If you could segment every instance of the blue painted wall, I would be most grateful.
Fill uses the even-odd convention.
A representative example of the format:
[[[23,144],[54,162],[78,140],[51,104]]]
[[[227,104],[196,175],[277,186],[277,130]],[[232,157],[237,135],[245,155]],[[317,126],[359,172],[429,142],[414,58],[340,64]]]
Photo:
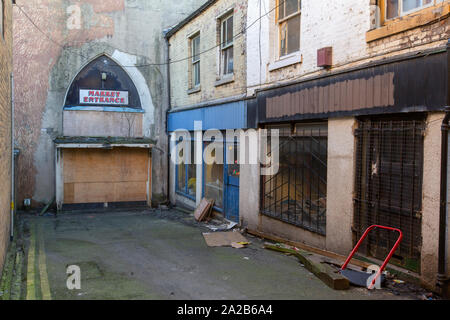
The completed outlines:
[[[176,112],[172,112],[168,114],[168,131],[172,132],[178,129],[185,129],[189,131],[194,131],[194,121],[203,121],[203,130],[214,129],[224,130],[227,129],[247,129],[247,101],[238,101],[235,102],[219,105]]]

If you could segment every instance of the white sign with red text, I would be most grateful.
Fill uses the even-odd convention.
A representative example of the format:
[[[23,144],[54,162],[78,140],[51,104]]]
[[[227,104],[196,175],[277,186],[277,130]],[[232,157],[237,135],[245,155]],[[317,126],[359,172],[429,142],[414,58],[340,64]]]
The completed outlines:
[[[80,104],[90,104],[97,105],[95,104],[107,105],[115,105],[119,106],[124,105],[128,105],[128,91],[104,90],[98,90],[80,89]]]

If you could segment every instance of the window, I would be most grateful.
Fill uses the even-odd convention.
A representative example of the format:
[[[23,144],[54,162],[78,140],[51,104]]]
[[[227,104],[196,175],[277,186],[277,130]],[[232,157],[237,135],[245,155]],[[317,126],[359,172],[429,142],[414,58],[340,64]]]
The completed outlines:
[[[200,84],[200,36],[201,35],[197,34],[190,39],[191,54],[192,58],[191,73],[191,87],[198,87]]]
[[[181,194],[185,195],[191,199],[195,199],[196,195],[196,165],[194,162],[194,140],[189,140],[186,147],[190,147],[190,163],[188,164],[184,162],[184,157],[183,150],[179,151],[179,155],[180,159],[183,159],[182,163],[178,164],[176,170],[176,191]],[[180,141],[179,144],[184,142]]]
[[[4,17],[5,13],[4,0],[0,0],[0,32],[3,38],[4,38]]]
[[[214,199],[214,206],[218,208],[223,209],[223,202],[224,180],[224,169],[223,158],[221,159],[216,159],[220,163],[204,164],[204,197],[210,199]],[[204,141],[204,149],[212,142],[208,141]],[[216,157],[215,150],[211,154],[212,157]]]
[[[386,0],[386,19],[390,19],[398,17],[426,7],[434,5],[443,2],[443,0]]]
[[[279,168],[278,173],[272,176],[263,176],[262,214],[301,227],[310,231],[324,235],[326,231],[326,205],[327,175],[327,123],[312,123],[310,124],[298,124],[294,127],[286,126],[271,127],[267,129],[279,129]],[[268,139],[269,147],[270,149],[270,139]]]
[[[278,0],[277,21],[279,29],[279,46],[280,50],[279,53],[280,57],[299,51],[300,47],[300,32],[301,0]]]
[[[221,49],[221,74],[223,75],[232,74],[234,69],[233,61],[233,15],[229,15],[221,19],[220,23],[221,27],[220,32],[221,30],[221,41],[220,45]]]

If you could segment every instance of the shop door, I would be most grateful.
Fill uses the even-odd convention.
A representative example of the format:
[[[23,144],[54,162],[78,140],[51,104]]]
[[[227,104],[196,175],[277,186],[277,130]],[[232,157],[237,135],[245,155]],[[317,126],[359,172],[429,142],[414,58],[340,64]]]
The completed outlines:
[[[225,180],[225,218],[235,222],[239,222],[239,188],[240,166],[238,162],[238,143],[233,143],[235,144],[226,145],[227,151],[225,153],[226,161],[224,170]],[[234,153],[234,163],[230,163],[226,160]]]

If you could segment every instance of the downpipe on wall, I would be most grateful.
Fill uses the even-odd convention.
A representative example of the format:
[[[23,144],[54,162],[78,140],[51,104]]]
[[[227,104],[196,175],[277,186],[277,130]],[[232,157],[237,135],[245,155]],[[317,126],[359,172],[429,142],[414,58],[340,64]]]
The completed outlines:
[[[448,172],[448,141],[450,113],[450,107],[447,107],[445,116],[442,123],[441,130],[441,174],[440,197],[439,235],[438,256],[438,272],[436,285],[441,295],[446,296],[446,287],[448,284],[450,279],[446,275],[446,258],[447,218],[448,178],[447,180]]]
[[[10,99],[11,109],[11,187],[10,185],[11,191],[11,195],[10,216],[10,239],[13,240],[14,236],[14,224],[15,202],[15,155],[14,132],[14,81],[13,72],[10,75],[10,85],[11,95]]]
[[[171,108],[171,101],[170,78],[170,45],[169,40],[166,35],[169,30],[168,29],[164,36],[165,40],[166,59],[167,89],[167,99],[168,105],[165,116],[165,126],[166,134],[168,138],[167,149],[167,181],[166,185],[167,199],[168,205],[171,205],[170,194],[170,140],[168,128],[168,113]]]

